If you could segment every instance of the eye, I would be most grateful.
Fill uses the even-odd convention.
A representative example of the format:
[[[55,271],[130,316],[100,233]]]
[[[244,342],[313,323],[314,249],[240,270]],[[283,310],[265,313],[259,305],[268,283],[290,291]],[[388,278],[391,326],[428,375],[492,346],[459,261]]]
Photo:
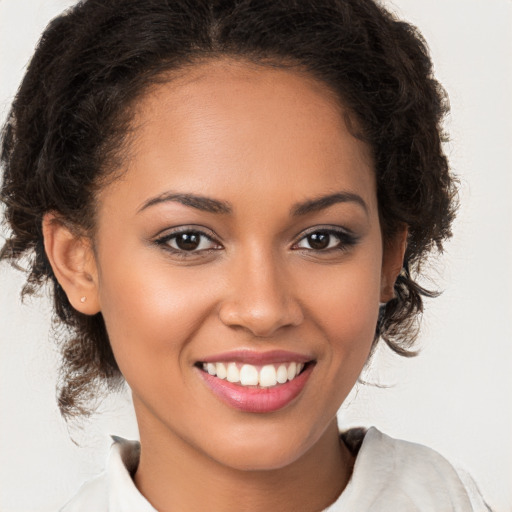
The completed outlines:
[[[318,229],[311,232],[299,240],[295,247],[301,249],[305,249],[315,251],[328,251],[332,249],[336,249],[343,250],[355,244],[356,239],[353,235],[341,230],[327,229]]]
[[[160,238],[155,242],[159,245],[163,245],[168,249],[174,252],[186,253],[206,251],[219,249],[220,245],[214,241],[211,237],[200,231],[194,230],[185,230],[177,232],[171,233]]]

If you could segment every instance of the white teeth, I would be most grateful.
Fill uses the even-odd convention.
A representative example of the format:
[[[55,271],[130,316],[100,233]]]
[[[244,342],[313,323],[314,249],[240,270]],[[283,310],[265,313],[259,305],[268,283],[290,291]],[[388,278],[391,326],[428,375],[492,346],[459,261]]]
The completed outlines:
[[[222,379],[226,379],[227,375],[227,371],[226,366],[222,363],[216,363],[216,374],[218,378]]]
[[[220,362],[216,363],[202,363],[203,370],[209,374],[233,383],[238,383],[243,386],[258,386],[267,388],[286,383],[298,376],[304,367],[304,363],[298,363],[294,362],[288,363],[282,363],[278,365],[269,364],[262,367],[257,367],[250,364],[244,364],[233,362]]]
[[[287,376],[289,380],[291,380],[296,376],[297,372],[296,373],[297,364],[294,362],[292,362],[289,366],[287,372]]]
[[[257,368],[253,366],[248,364],[244,364],[240,371],[240,383],[245,386],[254,385],[258,385],[258,373]]]
[[[240,378],[240,373],[235,363],[229,363],[227,367],[227,380],[230,382],[234,383],[239,382]]]
[[[276,377],[278,383],[285,383],[288,379],[288,372],[286,366],[283,364],[278,367]]]
[[[260,386],[264,387],[268,387],[275,386],[277,382],[276,368],[272,365],[266,365],[261,368],[259,378],[259,382]]]

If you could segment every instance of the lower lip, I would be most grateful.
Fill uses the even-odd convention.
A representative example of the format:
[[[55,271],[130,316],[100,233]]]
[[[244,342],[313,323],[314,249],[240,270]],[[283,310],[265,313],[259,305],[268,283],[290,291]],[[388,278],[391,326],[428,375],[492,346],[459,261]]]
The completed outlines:
[[[301,374],[292,380],[285,383],[273,387],[267,388],[245,387],[216,377],[199,369],[200,374],[205,382],[215,395],[228,405],[234,408],[245,412],[258,413],[267,413],[277,411],[283,408],[292,402],[302,391],[312,372],[314,364],[308,364]]]

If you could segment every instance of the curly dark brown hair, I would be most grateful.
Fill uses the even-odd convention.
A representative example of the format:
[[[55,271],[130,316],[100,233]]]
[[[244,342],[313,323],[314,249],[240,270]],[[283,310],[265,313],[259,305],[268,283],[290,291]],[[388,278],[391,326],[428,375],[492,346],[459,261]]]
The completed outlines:
[[[61,344],[63,362],[59,388],[59,408],[65,417],[88,413],[88,406],[100,387],[117,388],[123,380],[110,346],[101,312],[89,317],[73,309],[54,275],[43,247],[42,220],[44,214],[53,210],[70,223],[91,234],[94,230],[95,192],[110,177],[123,159],[123,142],[127,140],[134,103],[153,84],[164,79],[164,74],[205,59],[232,56],[271,66],[301,68],[330,87],[357,120],[360,133],[353,133],[367,142],[373,151],[384,243],[405,224],[409,231],[404,267],[395,284],[396,297],[381,308],[375,340],[382,338],[397,354],[412,355],[418,315],[423,309],[422,296],[432,295],[413,279],[432,250],[441,251],[455,213],[455,186],[442,147],[444,137],[440,123],[449,109],[445,93],[433,76],[428,49],[417,29],[402,21],[371,0],[85,0],[52,21],[45,30],[18,91],[2,133],[1,162],[4,168],[1,198],[6,207],[6,219],[11,231],[0,253],[0,257],[18,266],[24,258],[28,263],[28,278],[22,294],[31,293],[47,281],[52,285],[56,324],[67,328]]]

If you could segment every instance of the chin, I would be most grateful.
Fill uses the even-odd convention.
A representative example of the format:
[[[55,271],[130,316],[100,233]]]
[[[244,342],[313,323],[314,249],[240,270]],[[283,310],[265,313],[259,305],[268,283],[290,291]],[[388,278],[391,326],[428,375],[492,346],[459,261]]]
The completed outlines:
[[[250,450],[240,450],[235,453],[226,453],[221,455],[217,460],[224,465],[238,471],[251,472],[279,470],[291,465],[299,459],[304,454],[296,452],[298,450],[287,450],[280,447],[268,446],[264,449]]]
[[[290,428],[268,420],[267,428],[241,429],[236,432],[232,431],[217,439],[213,448],[208,455],[213,459],[225,466],[240,471],[269,471],[281,469],[293,464],[306,455],[313,447],[322,434],[323,428],[315,434],[315,429],[301,429],[296,425]]]

